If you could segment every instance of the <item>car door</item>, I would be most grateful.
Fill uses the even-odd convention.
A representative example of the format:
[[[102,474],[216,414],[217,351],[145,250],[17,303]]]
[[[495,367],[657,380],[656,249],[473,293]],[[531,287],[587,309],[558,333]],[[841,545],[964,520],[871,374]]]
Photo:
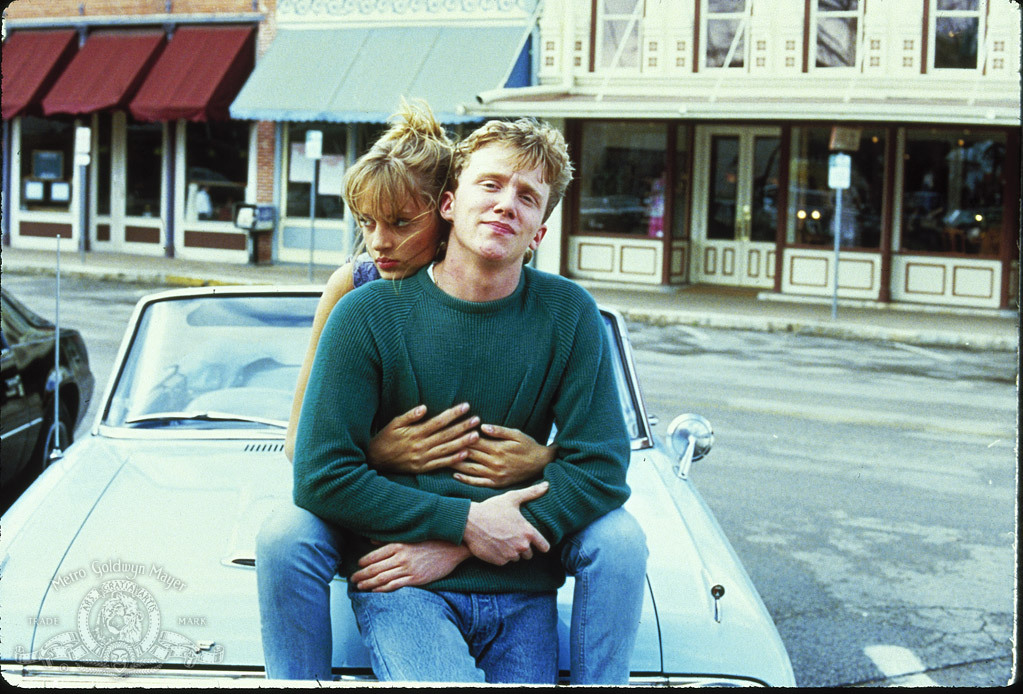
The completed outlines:
[[[8,332],[5,327],[0,336],[2,340],[2,405],[0,405],[0,420],[2,427],[0,442],[3,452],[0,468],[0,481],[7,482],[24,468],[38,438],[43,421],[41,396],[28,391],[23,380],[16,347],[8,342]]]

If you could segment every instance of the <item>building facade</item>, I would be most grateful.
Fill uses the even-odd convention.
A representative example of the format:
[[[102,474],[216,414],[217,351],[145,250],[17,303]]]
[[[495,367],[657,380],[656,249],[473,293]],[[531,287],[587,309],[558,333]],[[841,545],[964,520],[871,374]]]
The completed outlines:
[[[6,12],[4,54],[4,244],[51,248],[58,233],[90,249],[233,261],[343,263],[357,236],[338,194],[343,170],[373,141],[401,98],[425,98],[456,135],[484,118],[535,116],[557,123],[569,140],[578,173],[536,257],[538,267],[580,279],[660,289],[690,283],[733,285],[793,295],[992,309],[1015,306],[1018,281],[1020,170],[1020,9],[1010,0],[157,0],[147,2],[17,0]],[[261,203],[273,210],[272,230],[257,234],[238,228],[232,219],[238,202]],[[88,126],[88,165],[76,164],[74,133]],[[323,135],[319,158],[305,156],[309,131]]]

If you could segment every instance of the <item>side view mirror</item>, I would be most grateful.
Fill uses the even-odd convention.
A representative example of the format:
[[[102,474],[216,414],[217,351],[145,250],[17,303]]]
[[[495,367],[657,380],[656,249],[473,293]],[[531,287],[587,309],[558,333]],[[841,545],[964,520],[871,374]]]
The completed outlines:
[[[678,458],[677,475],[683,478],[687,476],[692,462],[702,459],[708,454],[714,442],[713,430],[709,421],[705,418],[699,415],[688,413],[676,417],[670,424],[667,432],[668,442],[672,450]]]

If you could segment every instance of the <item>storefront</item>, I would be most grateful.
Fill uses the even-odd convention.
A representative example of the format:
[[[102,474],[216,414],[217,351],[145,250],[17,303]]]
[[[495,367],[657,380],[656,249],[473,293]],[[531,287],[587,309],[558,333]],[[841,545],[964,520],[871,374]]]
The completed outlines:
[[[254,127],[250,122],[230,120],[228,107],[254,66],[256,22],[234,17],[204,17],[202,23],[174,22],[152,18],[80,19],[74,29],[49,27],[61,20],[22,21],[10,32],[4,45],[4,243],[29,248],[53,248],[58,235],[74,248],[246,262],[249,239],[233,225],[233,204],[254,198]],[[9,86],[16,98],[8,100]]]
[[[780,0],[692,0],[678,12],[641,0],[550,0],[540,21],[540,84],[482,94],[477,112],[493,117],[527,114],[563,122],[577,166],[578,176],[565,202],[559,261],[537,255],[539,264],[579,279],[662,287],[690,283],[719,284],[793,295],[830,297],[836,286],[840,299],[986,308],[1013,306],[1018,282],[1020,166],[1019,36],[1006,28],[1019,20],[1019,10],[1003,0],[929,0],[895,5],[848,0],[798,3],[798,12],[782,13]],[[840,194],[828,184],[829,160],[839,149],[851,158],[850,186]]]

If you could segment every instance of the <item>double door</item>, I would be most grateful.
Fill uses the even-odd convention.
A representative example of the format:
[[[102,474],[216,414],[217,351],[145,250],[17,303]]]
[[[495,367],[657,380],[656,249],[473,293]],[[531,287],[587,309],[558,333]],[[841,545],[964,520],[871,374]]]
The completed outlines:
[[[693,236],[692,277],[695,282],[767,288],[773,286],[779,213],[777,205],[779,185],[781,130],[775,127],[701,126],[696,133],[696,181],[692,225]]]

